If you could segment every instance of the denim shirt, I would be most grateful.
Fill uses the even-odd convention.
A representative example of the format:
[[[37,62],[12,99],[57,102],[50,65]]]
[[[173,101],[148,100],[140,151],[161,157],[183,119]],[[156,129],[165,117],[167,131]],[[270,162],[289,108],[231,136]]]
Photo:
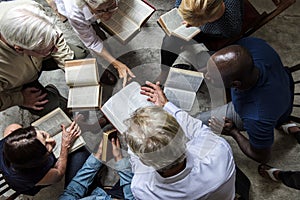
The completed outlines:
[[[80,169],[59,198],[59,200],[79,200],[77,199],[86,200],[111,200],[112,198],[102,189],[98,187],[92,191],[91,195],[85,197],[87,191],[89,187],[93,181],[95,176],[102,165],[101,161],[96,158],[91,154],[81,169]],[[131,167],[128,159],[122,159],[116,163],[116,169],[120,177],[120,186],[123,187],[123,191],[125,199],[128,200],[134,199],[133,195],[132,195],[130,187],[133,174],[131,171]]]

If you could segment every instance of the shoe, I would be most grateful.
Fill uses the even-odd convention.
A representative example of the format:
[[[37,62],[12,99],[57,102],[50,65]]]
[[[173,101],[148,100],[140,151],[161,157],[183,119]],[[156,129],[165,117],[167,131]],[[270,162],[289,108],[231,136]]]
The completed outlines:
[[[289,123],[281,125],[281,127],[284,132],[284,133],[289,134],[290,134],[289,130],[288,129],[292,127],[296,127],[298,126],[294,123]]]
[[[115,75],[113,73],[106,69],[103,73],[100,79],[100,83],[102,83],[108,85],[115,85],[117,81],[117,79]]]
[[[272,180],[276,182],[277,182],[281,181],[279,180],[274,176],[274,172],[277,171],[281,171],[281,170],[270,166],[266,164],[260,164],[258,167],[258,172],[262,177],[271,179]]]

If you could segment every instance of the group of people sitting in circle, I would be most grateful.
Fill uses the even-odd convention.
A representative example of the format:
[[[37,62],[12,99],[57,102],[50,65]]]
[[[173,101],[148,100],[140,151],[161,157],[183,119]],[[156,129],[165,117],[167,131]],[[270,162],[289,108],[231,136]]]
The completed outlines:
[[[22,194],[34,195],[44,187],[59,182],[65,175],[65,190],[58,199],[109,199],[113,198],[140,199],[235,199],[236,166],[230,144],[223,138],[213,132],[232,137],[246,156],[259,163],[258,172],[264,177],[283,182],[287,186],[300,189],[300,176],[299,172],[281,170],[267,165],[271,158],[274,139],[274,129],[283,129],[285,133],[294,134],[300,144],[300,129],[294,124],[289,123],[288,118],[292,111],[294,86],[292,77],[288,69],[284,67],[279,56],[274,49],[263,40],[256,38],[244,38],[213,53],[207,62],[205,73],[205,81],[215,87],[224,87],[231,90],[231,102],[217,109],[226,109],[225,116],[212,116],[212,111],[200,113],[194,118],[170,102],[164,94],[159,83],[146,82],[146,86],[141,86],[141,91],[155,106],[137,109],[125,123],[129,129],[124,133],[130,159],[122,156],[119,139],[112,139],[113,154],[120,180],[111,190],[105,190],[95,183],[95,177],[103,164],[101,160],[102,150],[102,141],[96,153],[91,153],[84,147],[68,155],[68,151],[74,140],[82,133],[78,122],[75,118],[70,127],[61,127],[63,133],[60,156],[56,159],[52,151],[56,144],[49,134],[34,127],[24,127],[18,124],[11,124],[5,130],[0,145],[0,169],[10,187]],[[43,6],[31,0],[0,1],[0,111],[13,106],[18,106],[38,116],[43,116],[58,106],[68,113],[66,100],[53,85],[44,86],[37,81],[43,71],[63,69],[65,60],[85,58],[87,54],[86,49],[68,43],[52,18],[46,15]],[[106,60],[114,66],[123,82],[123,87],[131,79],[135,77],[130,68],[112,56],[104,45],[105,35],[96,23],[97,19],[108,20],[118,8],[118,0],[55,0],[58,11],[67,18],[70,24],[87,49]],[[176,0],[176,4],[186,26],[199,26],[201,31],[192,41],[200,43],[217,38],[229,38],[240,34],[243,21],[243,0]],[[184,46],[191,44],[173,36],[165,36],[162,43],[161,58],[162,65],[171,66]],[[114,74],[106,69],[102,69],[101,83],[111,85],[115,84],[117,80]],[[248,138],[241,132],[246,131]]]

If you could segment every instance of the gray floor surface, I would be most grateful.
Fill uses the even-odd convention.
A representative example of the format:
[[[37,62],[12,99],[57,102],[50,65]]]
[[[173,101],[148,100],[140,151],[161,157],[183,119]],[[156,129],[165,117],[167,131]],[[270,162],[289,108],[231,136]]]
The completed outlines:
[[[159,64],[160,60],[159,50],[164,33],[158,26],[156,22],[159,16],[172,8],[175,0],[147,0],[155,6],[157,10],[141,30],[141,31],[128,45],[124,46],[120,45],[114,38],[110,38],[107,42],[113,50],[113,54],[117,57],[121,56],[122,60],[132,68],[137,77],[137,80],[141,82],[148,80],[153,81],[160,72]],[[272,45],[279,54],[285,66],[292,66],[299,63],[300,32],[299,15],[300,4],[299,1],[291,7],[252,35],[264,39]],[[257,171],[258,164],[245,156],[240,150],[236,143],[231,138],[225,137],[231,145],[233,150],[236,163],[245,173],[251,181],[250,200],[257,200],[263,199],[268,200],[289,200],[300,199],[300,192],[287,187],[282,184],[273,182],[260,177]],[[300,164],[298,160],[300,153],[300,145],[296,143],[295,139],[289,135],[285,135],[280,131],[275,131],[275,142],[272,150],[274,154],[269,164],[281,169],[291,170],[300,170]],[[22,110],[17,107],[12,107],[0,113],[0,132],[2,133],[4,129],[8,124],[15,123],[20,123],[26,126],[31,122],[37,118],[26,111]],[[55,71],[43,73],[40,79],[43,84],[52,83],[58,87],[62,95],[67,96],[68,89],[65,83],[64,75],[62,71]],[[63,183],[61,182],[44,189],[34,197],[24,196],[20,196],[19,199],[51,200],[56,199],[63,189]],[[68,23],[63,24],[57,19],[57,24],[63,31],[68,42],[76,44],[80,44],[80,42],[72,30]],[[258,7],[260,11],[272,9],[271,0],[267,1],[251,0],[252,3]],[[120,87],[120,81],[114,89],[113,87],[113,92],[117,91]],[[36,0],[46,6],[45,1],[41,0]],[[47,11],[51,12],[50,8],[46,7]]]

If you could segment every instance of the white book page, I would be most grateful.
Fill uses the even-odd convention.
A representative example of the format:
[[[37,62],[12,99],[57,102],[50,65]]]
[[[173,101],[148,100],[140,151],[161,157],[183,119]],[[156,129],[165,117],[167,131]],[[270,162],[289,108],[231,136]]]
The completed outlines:
[[[74,86],[93,85],[95,85],[99,83],[99,77],[98,73],[97,66],[93,64],[84,64],[86,65],[79,66],[65,67],[65,77],[67,85]]]
[[[174,88],[165,87],[164,90],[164,92],[169,101],[180,108],[187,111],[190,111],[194,103],[196,97],[196,93],[182,90]]]
[[[98,86],[87,86],[70,88],[69,91],[68,99],[68,103],[67,107],[70,108],[86,108],[99,107],[100,99],[100,85],[96,85]]]
[[[39,130],[42,130],[50,134],[56,142],[56,144],[53,150],[53,152],[56,158],[58,158],[60,154],[61,148],[62,133],[61,124],[64,124],[66,128],[69,127],[72,122],[66,114],[59,108],[57,108],[48,114],[34,122],[31,125],[35,127]],[[72,146],[69,150],[69,152],[73,152],[74,151],[80,147],[85,145],[85,142],[81,135],[78,139],[76,139]]]
[[[186,25],[182,25],[177,28],[177,29],[172,32],[172,35],[179,37],[188,41],[190,40],[201,31],[200,30],[198,27],[186,27]]]
[[[194,71],[180,69],[178,68],[170,68],[170,70],[167,79],[165,83],[165,87],[168,87],[175,88],[187,91],[197,92],[204,78],[203,73]]]
[[[141,0],[121,0],[119,4],[119,10],[123,12],[125,16],[129,18],[136,24],[140,27],[143,22],[150,16],[153,11],[154,13],[154,9],[145,3]]]
[[[178,13],[178,11],[176,7],[168,12],[160,16],[161,21],[163,21],[163,22],[165,26],[164,26],[170,33],[174,31],[179,27],[182,26],[183,19],[181,17]]]
[[[127,129],[127,128],[123,122],[127,119],[130,118],[131,113],[133,113],[136,109],[153,105],[155,105],[147,100],[148,97],[144,95],[140,94],[141,89],[140,88],[141,86],[136,82],[132,82],[110,98],[102,107],[101,109],[102,111],[114,126],[116,128],[117,128],[120,133],[124,133]]]

